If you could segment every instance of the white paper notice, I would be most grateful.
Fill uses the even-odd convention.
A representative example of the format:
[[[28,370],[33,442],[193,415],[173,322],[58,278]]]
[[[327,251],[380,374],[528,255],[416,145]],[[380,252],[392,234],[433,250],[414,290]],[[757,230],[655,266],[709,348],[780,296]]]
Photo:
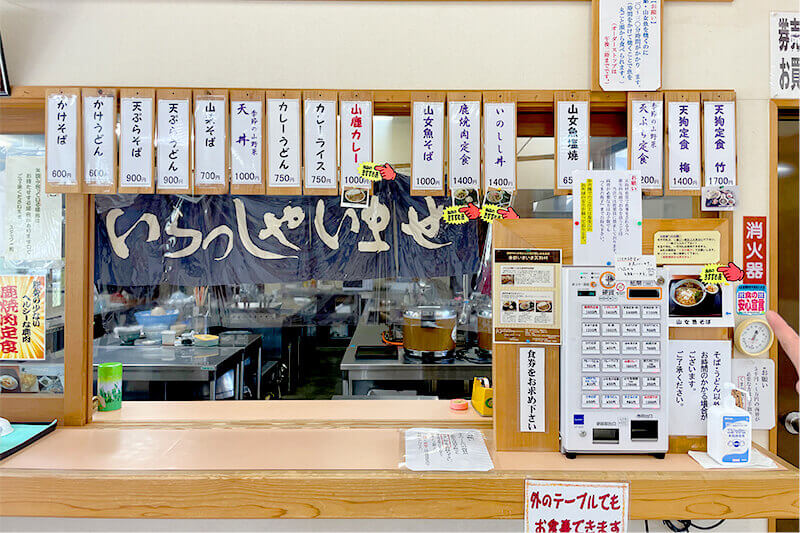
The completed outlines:
[[[746,407],[752,417],[752,429],[767,430],[774,428],[776,422],[775,401],[775,366],[773,360],[766,358],[735,358],[732,362],[732,382],[736,387],[748,392],[749,396]]]
[[[412,188],[423,190],[443,190],[444,175],[443,157],[444,151],[444,102],[426,102],[414,101],[413,106],[413,118],[412,133],[413,137],[412,172]]]
[[[636,281],[646,281],[656,279],[656,263],[654,255],[639,255],[623,256],[617,255],[614,262],[615,272],[615,276],[617,280]]]
[[[62,243],[62,194],[45,194],[44,189],[44,176],[45,158],[41,156],[19,156],[11,155],[6,157],[6,165],[4,178],[5,192],[4,197],[0,198],[0,206],[3,210],[4,224],[0,224],[4,231],[5,250],[0,249],[0,254],[8,261],[27,261],[34,260],[49,261],[62,259],[61,247]]]
[[[305,184],[305,188],[316,189],[337,189],[337,151],[336,146],[337,120],[336,101],[304,100]]]
[[[268,115],[268,157],[269,167],[268,171],[270,187],[301,187],[300,166],[301,159],[300,154],[301,147],[300,138],[300,104],[298,99],[267,99]]]
[[[555,531],[571,531],[575,532],[600,531],[600,524],[604,524],[604,531],[626,533],[629,513],[629,483],[581,482],[525,479],[525,533],[533,533]]]
[[[231,101],[231,184],[236,185],[263,185],[262,166],[263,135],[262,137],[263,105],[262,101]]]
[[[600,85],[604,91],[657,91],[661,85],[661,0],[599,0],[599,63]]]
[[[770,92],[772,98],[800,98],[800,13],[794,12],[771,12],[770,19]]]
[[[115,159],[114,144],[116,136],[115,128],[116,124],[116,111],[115,100],[113,96],[86,96],[83,100],[84,170],[84,180],[86,184],[107,186],[115,184],[114,167]]]
[[[699,102],[669,102],[668,114],[669,118],[669,125],[668,129],[669,137],[669,159],[668,164],[669,188],[675,190],[699,190],[701,186],[700,179],[701,170],[700,147],[700,125]]]
[[[484,103],[484,156],[486,187],[512,191],[516,190],[516,139],[517,135],[516,120],[516,103]]]
[[[589,108],[587,101],[557,101],[557,112],[556,155],[557,189],[572,190],[573,182],[573,172],[577,170],[587,170],[589,166],[588,129]]]
[[[520,432],[546,432],[545,421],[545,347],[520,347],[519,352],[519,376],[520,380],[519,397]]]
[[[48,97],[47,104],[47,166],[46,179],[48,183],[59,185],[73,185],[77,183],[77,101],[77,96],[71,95],[52,94]]]
[[[631,120],[632,135],[631,156],[631,170],[637,170],[641,173],[640,182],[643,189],[652,189],[661,190],[663,186],[662,180],[663,172],[663,101],[635,100],[631,102],[632,115]]]
[[[195,184],[200,185],[220,185],[225,183],[225,176],[227,171],[225,153],[227,148],[225,110],[227,102],[221,99],[199,99],[195,99],[194,120],[195,135],[194,166]]]
[[[153,159],[153,98],[121,98],[120,109],[119,181],[119,188],[140,187],[148,188],[152,187]]]
[[[573,265],[611,265],[617,255],[641,255],[642,245],[642,197],[638,172],[630,171],[591,171],[586,170],[574,172],[573,198]]]
[[[669,431],[671,435],[706,435],[708,410],[711,406],[720,405],[723,384],[731,380],[731,341],[690,340],[669,340],[669,380],[673,391],[669,408]]]
[[[162,189],[187,189],[189,185],[189,100],[179,100],[159,99],[158,103],[157,118],[157,188]]]
[[[480,101],[450,101],[448,109],[449,157],[448,161],[450,186],[451,189],[480,189]]]
[[[494,466],[481,432],[473,429],[461,430],[451,429],[412,428],[405,431],[405,466],[411,471],[486,471],[493,470]]]
[[[342,187],[370,187],[370,182],[359,175],[358,164],[372,161],[372,123],[373,117],[371,101],[341,101],[340,106],[340,151],[341,181]]]
[[[736,118],[735,101],[706,101],[704,105],[704,121],[703,125],[704,137],[704,150],[705,186],[731,186],[736,184]]]

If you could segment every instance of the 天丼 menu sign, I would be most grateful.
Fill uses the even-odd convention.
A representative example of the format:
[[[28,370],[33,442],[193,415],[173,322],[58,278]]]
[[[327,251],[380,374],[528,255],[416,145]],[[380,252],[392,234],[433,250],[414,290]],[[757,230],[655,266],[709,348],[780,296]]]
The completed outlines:
[[[45,276],[0,276],[0,360],[45,360]]]
[[[497,249],[494,255],[493,280],[493,299],[494,341],[500,343],[521,343],[560,344],[560,276],[561,250],[525,249]]]

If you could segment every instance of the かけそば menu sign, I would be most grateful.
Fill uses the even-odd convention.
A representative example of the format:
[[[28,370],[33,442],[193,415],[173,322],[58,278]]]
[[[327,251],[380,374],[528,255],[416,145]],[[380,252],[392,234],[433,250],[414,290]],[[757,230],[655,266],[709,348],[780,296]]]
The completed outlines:
[[[45,360],[45,277],[37,275],[16,275],[14,276],[0,276],[0,360]]]
[[[629,483],[602,483],[538,480],[525,479],[525,533],[567,532],[582,533],[596,532],[619,533],[627,532],[627,523],[629,511]]]

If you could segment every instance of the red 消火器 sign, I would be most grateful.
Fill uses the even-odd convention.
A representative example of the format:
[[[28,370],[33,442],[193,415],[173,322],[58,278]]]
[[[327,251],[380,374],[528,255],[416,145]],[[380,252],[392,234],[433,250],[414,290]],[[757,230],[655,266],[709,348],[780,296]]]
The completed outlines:
[[[766,217],[762,216],[745,216],[743,219],[743,266],[744,274],[743,283],[758,284],[766,284],[767,280],[767,226]]]

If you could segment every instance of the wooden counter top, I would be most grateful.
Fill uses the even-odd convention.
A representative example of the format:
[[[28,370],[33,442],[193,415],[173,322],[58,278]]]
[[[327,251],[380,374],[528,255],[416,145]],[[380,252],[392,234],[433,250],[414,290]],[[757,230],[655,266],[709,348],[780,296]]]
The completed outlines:
[[[91,427],[152,427],[163,428],[167,425],[177,428],[246,427],[283,428],[381,428],[440,427],[492,429],[492,417],[481,417],[473,408],[462,412],[449,409],[449,400],[290,400],[282,401],[266,400],[262,401],[190,401],[180,402],[138,401],[123,402],[122,409],[115,411],[94,413]]]
[[[337,429],[195,428],[191,429],[117,428],[93,426],[61,429],[0,463],[0,514],[12,516],[43,516],[145,518],[522,518],[524,478],[626,481],[631,483],[631,519],[796,517],[798,512],[798,470],[777,459],[781,466],[779,470],[704,470],[685,454],[668,454],[664,461],[646,456],[584,456],[570,461],[557,452],[496,452],[488,442],[497,469],[487,473],[412,472],[402,469],[402,431],[397,429]]]

